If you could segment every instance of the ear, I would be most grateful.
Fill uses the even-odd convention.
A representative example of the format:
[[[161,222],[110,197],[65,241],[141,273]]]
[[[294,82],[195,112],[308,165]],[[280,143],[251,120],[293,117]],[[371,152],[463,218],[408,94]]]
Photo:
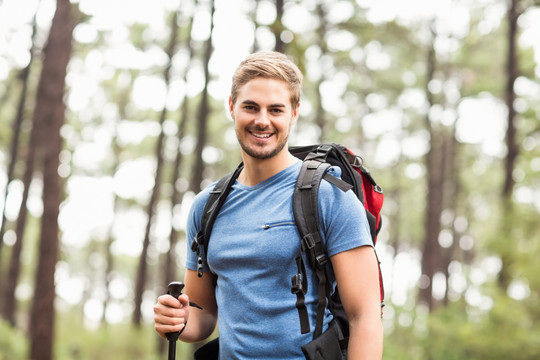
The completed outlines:
[[[232,98],[233,97],[229,96],[229,101],[228,99],[229,107],[229,112],[231,117],[233,121],[235,120],[234,115],[234,105],[232,101]]]
[[[293,109],[291,122],[291,126],[294,125],[297,120],[299,116],[299,114],[300,102],[298,102],[294,109]]]

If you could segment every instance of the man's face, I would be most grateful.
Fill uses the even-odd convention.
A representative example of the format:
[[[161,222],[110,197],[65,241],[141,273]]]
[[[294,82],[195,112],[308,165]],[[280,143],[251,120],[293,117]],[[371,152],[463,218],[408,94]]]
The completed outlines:
[[[299,105],[293,109],[290,100],[290,94],[287,84],[279,80],[260,78],[255,78],[244,85],[239,89],[237,99],[234,105],[229,98],[229,107],[231,115],[235,123],[235,129],[238,140],[244,153],[256,159],[262,160],[270,158],[281,152],[287,143],[291,127],[297,119]]]

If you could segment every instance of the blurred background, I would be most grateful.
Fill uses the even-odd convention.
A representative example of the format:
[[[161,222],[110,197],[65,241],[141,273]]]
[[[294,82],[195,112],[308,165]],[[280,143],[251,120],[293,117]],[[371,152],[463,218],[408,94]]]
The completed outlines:
[[[0,203],[2,211],[0,238],[0,359],[165,359],[166,343],[153,332],[152,307],[170,280],[182,279],[186,253],[185,216],[196,192],[232,169],[241,160],[232,123],[225,108],[233,70],[246,55],[256,50],[277,50],[290,55],[306,76],[300,118],[289,141],[293,146],[327,141],[345,144],[359,154],[385,192],[382,230],[377,246],[382,265],[386,295],[384,359],[438,360],[471,359],[540,359],[540,225],[540,0],[153,0],[0,0]],[[178,359],[190,359],[193,345],[178,344]]]

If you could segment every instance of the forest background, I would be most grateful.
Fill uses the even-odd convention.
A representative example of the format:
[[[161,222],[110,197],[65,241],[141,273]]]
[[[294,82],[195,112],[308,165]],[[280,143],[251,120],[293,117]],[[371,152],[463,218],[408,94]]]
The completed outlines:
[[[195,192],[233,168],[240,159],[231,120],[225,109],[233,69],[250,51],[277,50],[289,55],[306,75],[300,117],[289,142],[294,145],[322,142],[342,142],[358,153],[386,192],[382,229],[377,247],[382,264],[387,303],[384,309],[385,359],[540,359],[540,233],[538,225],[540,201],[540,1],[526,0],[263,0],[0,0],[0,203],[2,210],[0,245],[0,359],[164,359],[166,343],[153,332],[152,307],[170,280],[181,279],[186,250],[185,216]],[[189,359],[194,347],[179,343],[178,358]]]

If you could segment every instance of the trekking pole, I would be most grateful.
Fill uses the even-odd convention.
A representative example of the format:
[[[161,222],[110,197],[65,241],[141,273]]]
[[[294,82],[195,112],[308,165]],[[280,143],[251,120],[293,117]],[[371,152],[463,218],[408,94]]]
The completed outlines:
[[[165,334],[169,342],[168,360],[175,360],[176,350],[176,343],[181,332],[171,332]],[[180,296],[184,287],[184,284],[180,282],[175,281],[168,284],[168,294],[172,296],[176,299]]]

